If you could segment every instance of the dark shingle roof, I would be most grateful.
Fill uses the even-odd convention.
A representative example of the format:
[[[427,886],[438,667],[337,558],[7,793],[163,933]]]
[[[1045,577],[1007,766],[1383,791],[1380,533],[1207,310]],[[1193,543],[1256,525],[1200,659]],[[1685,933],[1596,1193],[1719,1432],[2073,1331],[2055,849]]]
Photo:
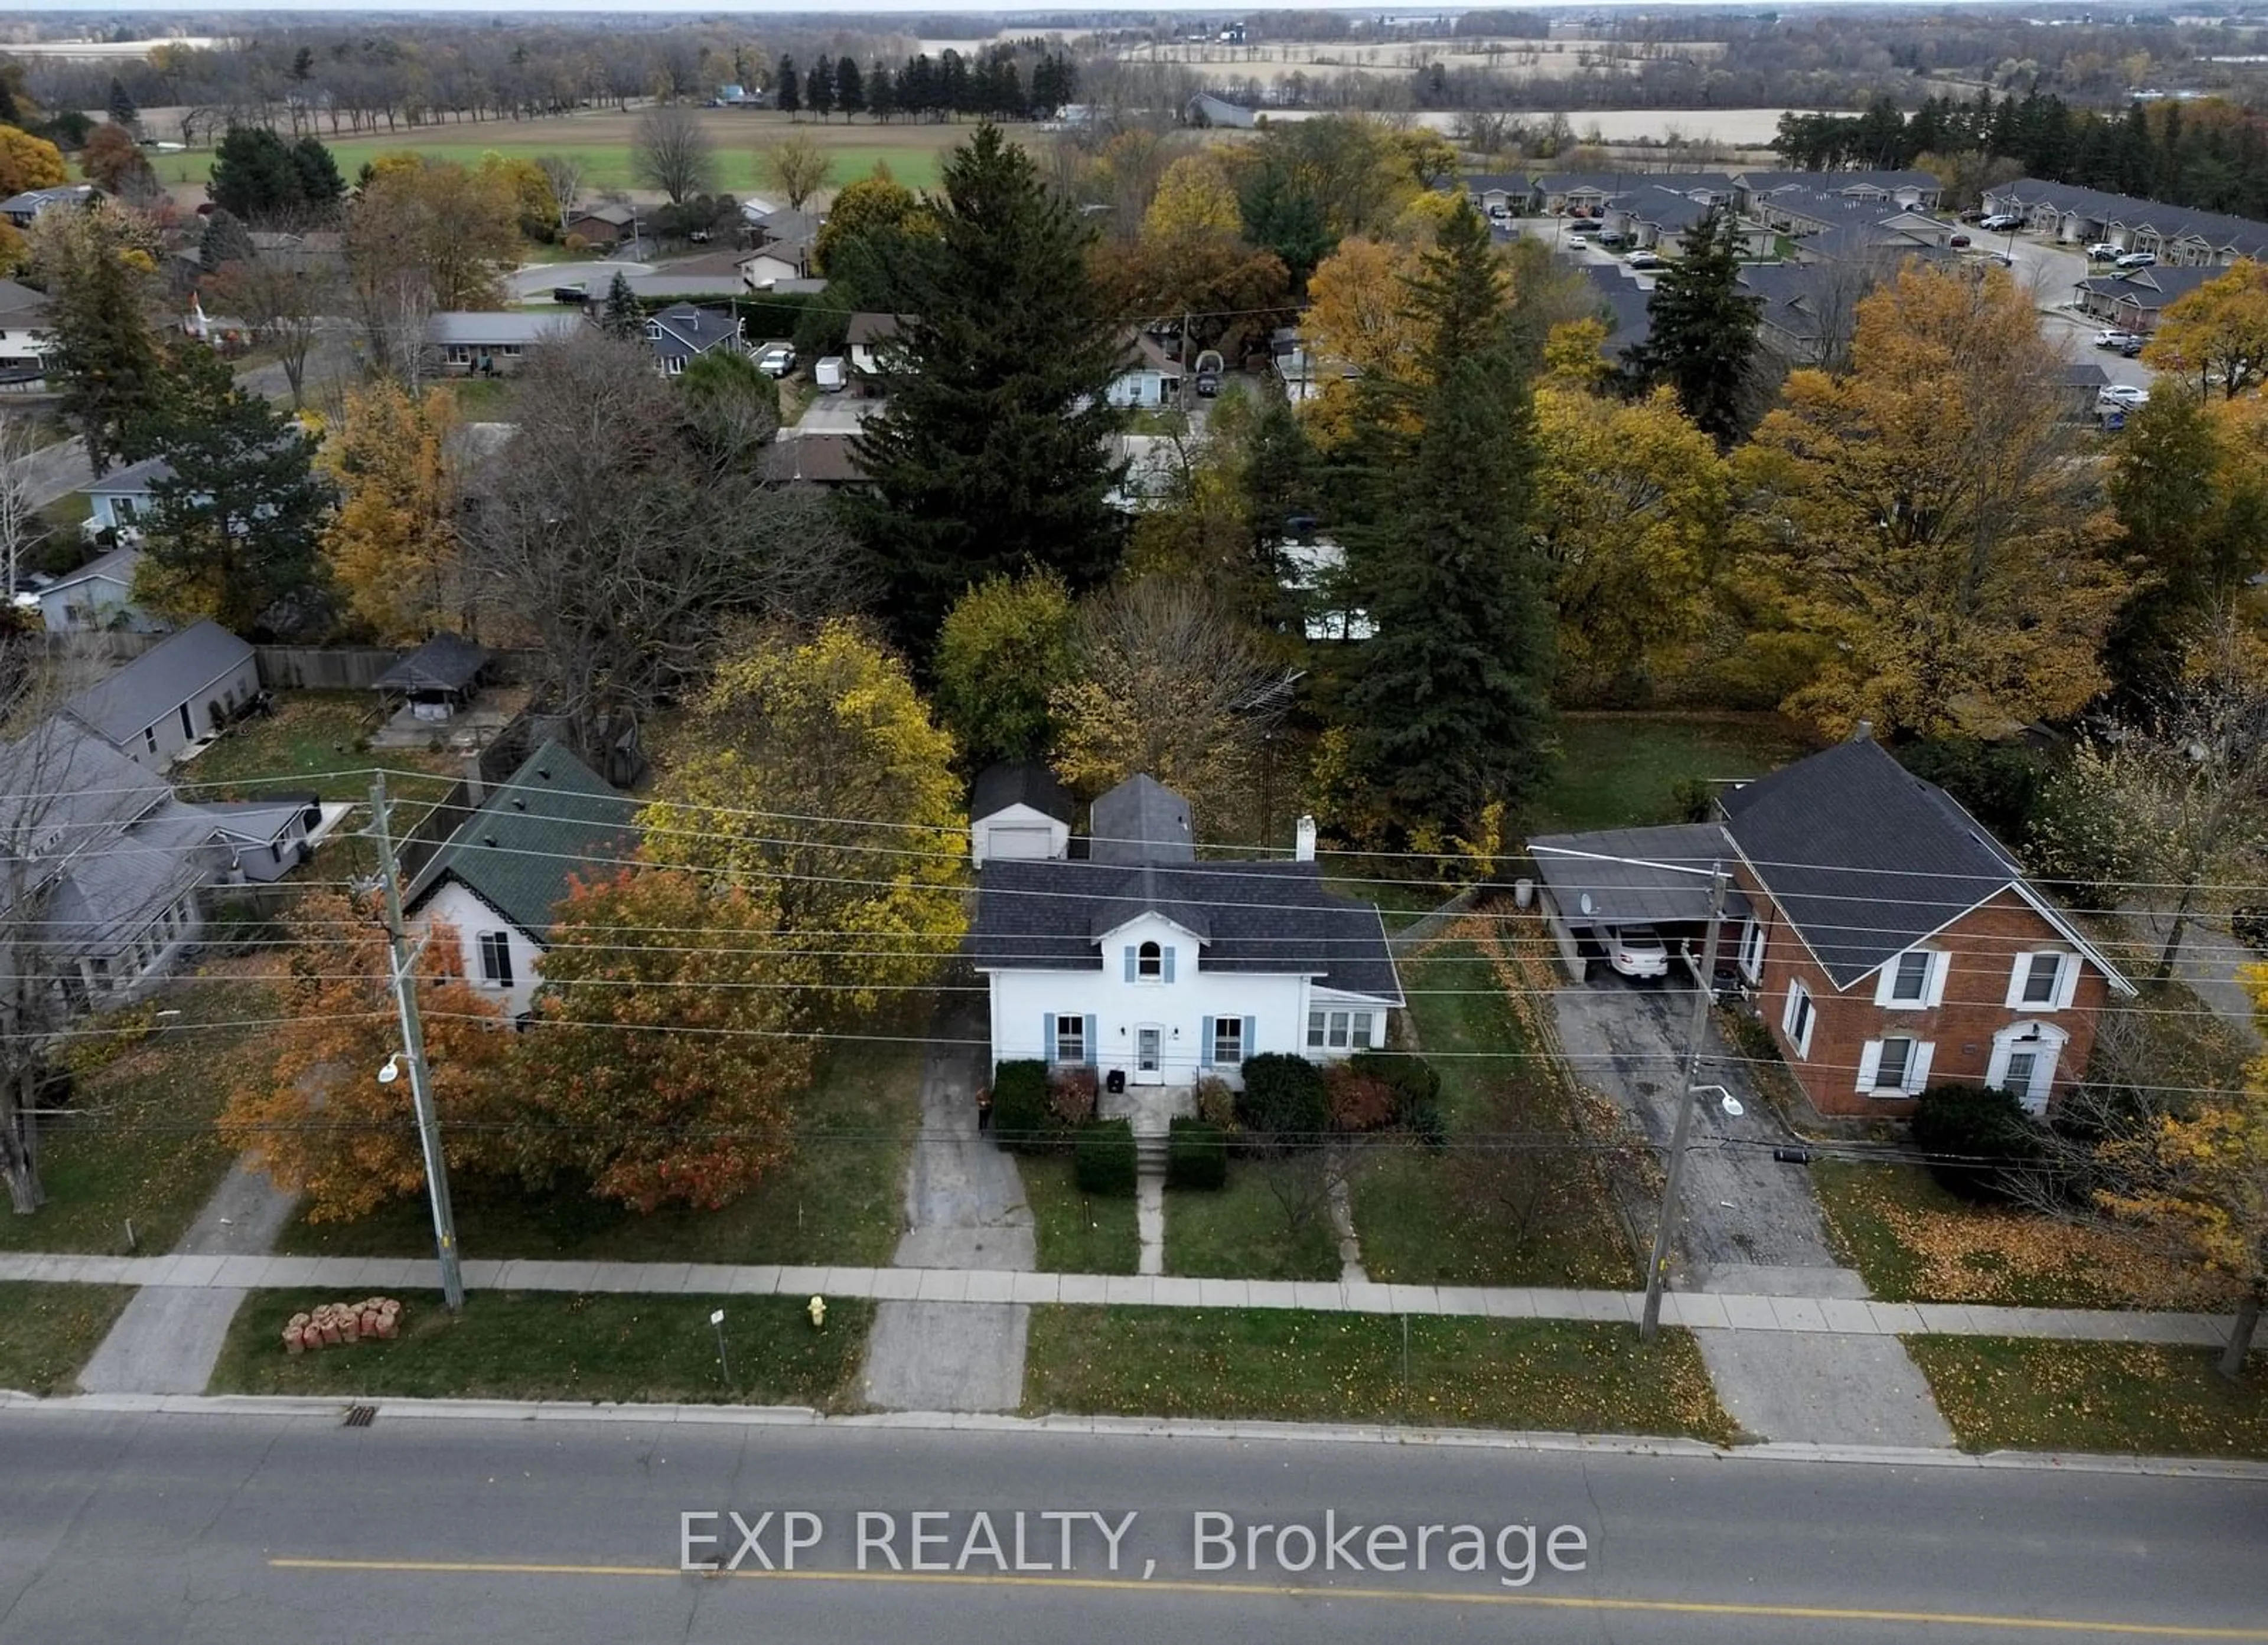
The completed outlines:
[[[571,877],[599,878],[613,873],[633,843],[637,803],[612,788],[556,741],[540,746],[506,783],[497,789],[422,874],[412,900],[420,900],[444,878],[455,878],[532,937],[541,940],[551,926],[553,911],[569,892]]]
[[[1145,913],[1159,913],[1204,937],[1199,972],[1314,975],[1323,987],[1400,1002],[1401,989],[1377,908],[1326,892],[1316,864],[1306,862],[1121,865],[1070,861],[1001,860],[983,868],[968,952],[979,969],[1095,970],[1106,967],[1099,937]]]
[[[114,744],[122,745],[254,656],[252,646],[210,621],[202,621],[165,640],[107,678],[72,696],[65,705],[66,712]]]
[[[1194,861],[1194,834],[1188,802],[1144,773],[1135,775],[1097,798],[1092,806],[1089,855],[1093,863],[1123,865],[1147,863],[1189,863]]]
[[[375,680],[373,688],[383,691],[458,691],[469,687],[492,659],[491,652],[458,634],[446,631],[437,634],[390,666]]]
[[[1712,865],[1731,863],[1732,848],[1720,825],[1683,824],[1664,826],[1535,837],[1529,845],[1538,874],[1564,915],[1578,924],[1587,917],[1604,925],[1705,922],[1709,909]]]
[[[980,774],[973,785],[969,815],[980,820],[1020,803],[1068,825],[1074,817],[1074,804],[1046,764],[1035,760],[994,763]]]
[[[1837,987],[1847,988],[1896,954],[2021,878],[2021,864],[1944,791],[1911,774],[1872,740],[1851,740],[1787,766],[1723,797],[1729,831],[1744,856]]]

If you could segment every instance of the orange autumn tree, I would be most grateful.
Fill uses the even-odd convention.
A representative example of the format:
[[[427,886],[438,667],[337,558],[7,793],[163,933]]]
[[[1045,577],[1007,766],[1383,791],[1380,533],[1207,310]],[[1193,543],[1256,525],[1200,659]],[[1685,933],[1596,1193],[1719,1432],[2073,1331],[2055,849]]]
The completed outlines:
[[[258,1151],[266,1172],[282,1187],[307,1195],[310,1221],[345,1220],[367,1215],[387,1201],[423,1191],[425,1176],[408,1078],[380,1083],[378,1070],[401,1046],[381,917],[373,902],[326,891],[302,898],[284,919],[292,942],[282,996],[287,1022],[271,1037],[272,1056],[242,1065],[218,1122],[222,1141],[232,1149]],[[415,961],[429,1065],[450,1171],[497,1171],[509,1163],[504,1138],[493,1123],[493,1109],[515,1044],[499,1012],[456,973],[460,951],[454,932],[438,927]]]
[[[805,991],[794,983],[777,902],[766,883],[728,884],[690,872],[647,866],[575,889],[557,910],[534,1019],[524,1039],[515,1083],[520,1105],[515,1127],[526,1175],[537,1181],[563,1171],[589,1181],[592,1193],[647,1214],[667,1203],[713,1210],[758,1186],[791,1151],[792,1101],[809,1085],[814,1042],[806,1035]]]

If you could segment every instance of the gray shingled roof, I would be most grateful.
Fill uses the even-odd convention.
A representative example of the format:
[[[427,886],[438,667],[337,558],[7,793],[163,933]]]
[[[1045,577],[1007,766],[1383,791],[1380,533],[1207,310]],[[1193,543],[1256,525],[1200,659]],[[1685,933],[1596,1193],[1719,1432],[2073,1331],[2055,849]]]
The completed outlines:
[[[1852,740],[1796,762],[1724,796],[1728,829],[1742,854],[1837,988],[1848,988],[1907,948],[2023,878],[2018,862],[1943,790],[1904,770],[1888,752],[1871,740]]]
[[[373,683],[373,689],[396,692],[460,691],[471,686],[494,657],[488,650],[455,633],[445,631],[433,635],[387,669]]]
[[[61,881],[46,911],[53,940],[67,950],[98,949],[132,938],[183,893],[204,883],[217,855],[210,850],[216,819],[202,808],[170,799],[122,836],[97,844]]]
[[[62,716],[48,718],[21,738],[0,747],[0,840],[12,847],[19,835],[63,831],[59,850],[68,852],[91,841],[106,828],[122,828],[169,796],[171,789],[165,780]]]
[[[102,681],[78,693],[66,701],[64,711],[114,744],[122,745],[254,656],[253,647],[210,621],[202,621],[165,640]]]
[[[528,936],[541,941],[552,927],[554,908],[568,895],[571,877],[599,878],[613,874],[634,844],[637,802],[618,792],[557,742],[547,742],[534,752],[505,784],[499,786],[421,874],[412,900],[422,901],[445,878],[456,879]]]
[[[649,317],[653,348],[661,357],[692,358],[739,338],[740,329],[737,316],[724,311],[682,303]]]
[[[1094,863],[1123,865],[1146,863],[1189,863],[1194,861],[1194,834],[1188,802],[1145,774],[1137,774],[1097,798],[1092,806],[1089,856]]]
[[[1072,800],[1044,762],[1032,760],[996,763],[979,774],[973,786],[969,815],[979,821],[1020,803],[1068,825],[1076,812]]]
[[[1733,863],[1734,853],[1719,824],[1687,824],[1654,827],[1534,837],[1528,843],[1537,872],[1563,914],[1572,922],[1621,925],[1702,922],[1708,917],[1712,864]]]
[[[1322,987],[1403,1002],[1401,988],[1377,908],[1326,892],[1317,865],[1310,862],[1116,865],[1078,861],[1005,860],[989,863],[981,872],[976,913],[968,950],[977,969],[1099,970],[1106,967],[1100,936],[1146,912],[1160,913],[1204,937],[1199,971],[1249,974],[1313,974]]]

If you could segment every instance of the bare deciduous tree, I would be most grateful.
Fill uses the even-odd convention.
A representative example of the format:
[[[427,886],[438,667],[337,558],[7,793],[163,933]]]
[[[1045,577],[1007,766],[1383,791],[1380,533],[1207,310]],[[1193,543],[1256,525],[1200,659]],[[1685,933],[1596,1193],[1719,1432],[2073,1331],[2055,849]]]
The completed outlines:
[[[47,532],[33,497],[29,461],[40,446],[34,424],[27,415],[0,412],[0,598],[12,599],[21,583],[26,559],[44,541]]]
[[[807,201],[828,183],[832,164],[830,157],[814,139],[797,134],[762,146],[756,151],[759,169],[765,180],[782,193],[790,209],[801,210]]]
[[[324,263],[277,253],[227,266],[211,283],[216,306],[244,320],[261,341],[274,349],[290,387],[295,410],[305,405],[305,371],[308,356],[327,312],[337,307],[342,289],[341,270]]]
[[[534,163],[550,186],[558,213],[558,226],[563,236],[579,204],[586,168],[584,157],[570,154],[546,154],[537,158]]]
[[[655,374],[644,345],[593,335],[534,349],[515,386],[516,434],[473,482],[478,501],[467,531],[467,556],[500,624],[520,623],[543,654],[552,706],[571,720],[585,754],[599,761],[652,707],[700,669],[725,622],[747,615],[802,621],[858,607],[868,596],[864,561],[815,488],[770,485],[745,444],[749,421],[689,405],[676,386]]]
[[[716,172],[715,147],[695,110],[674,103],[652,106],[639,117],[633,137],[632,167],[638,182],[663,192],[673,204],[681,204],[690,196],[713,192]]]

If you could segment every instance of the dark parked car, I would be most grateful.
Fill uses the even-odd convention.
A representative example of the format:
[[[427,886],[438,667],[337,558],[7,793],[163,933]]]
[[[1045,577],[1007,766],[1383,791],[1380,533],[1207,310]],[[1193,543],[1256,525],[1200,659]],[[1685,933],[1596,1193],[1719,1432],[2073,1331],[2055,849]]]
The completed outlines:
[[[1948,243],[1951,248],[1968,248],[1971,243],[1970,237],[1965,234],[1955,234],[1950,237]]]
[[[586,284],[577,283],[555,287],[552,291],[554,303],[573,305],[588,304],[589,293]]]

